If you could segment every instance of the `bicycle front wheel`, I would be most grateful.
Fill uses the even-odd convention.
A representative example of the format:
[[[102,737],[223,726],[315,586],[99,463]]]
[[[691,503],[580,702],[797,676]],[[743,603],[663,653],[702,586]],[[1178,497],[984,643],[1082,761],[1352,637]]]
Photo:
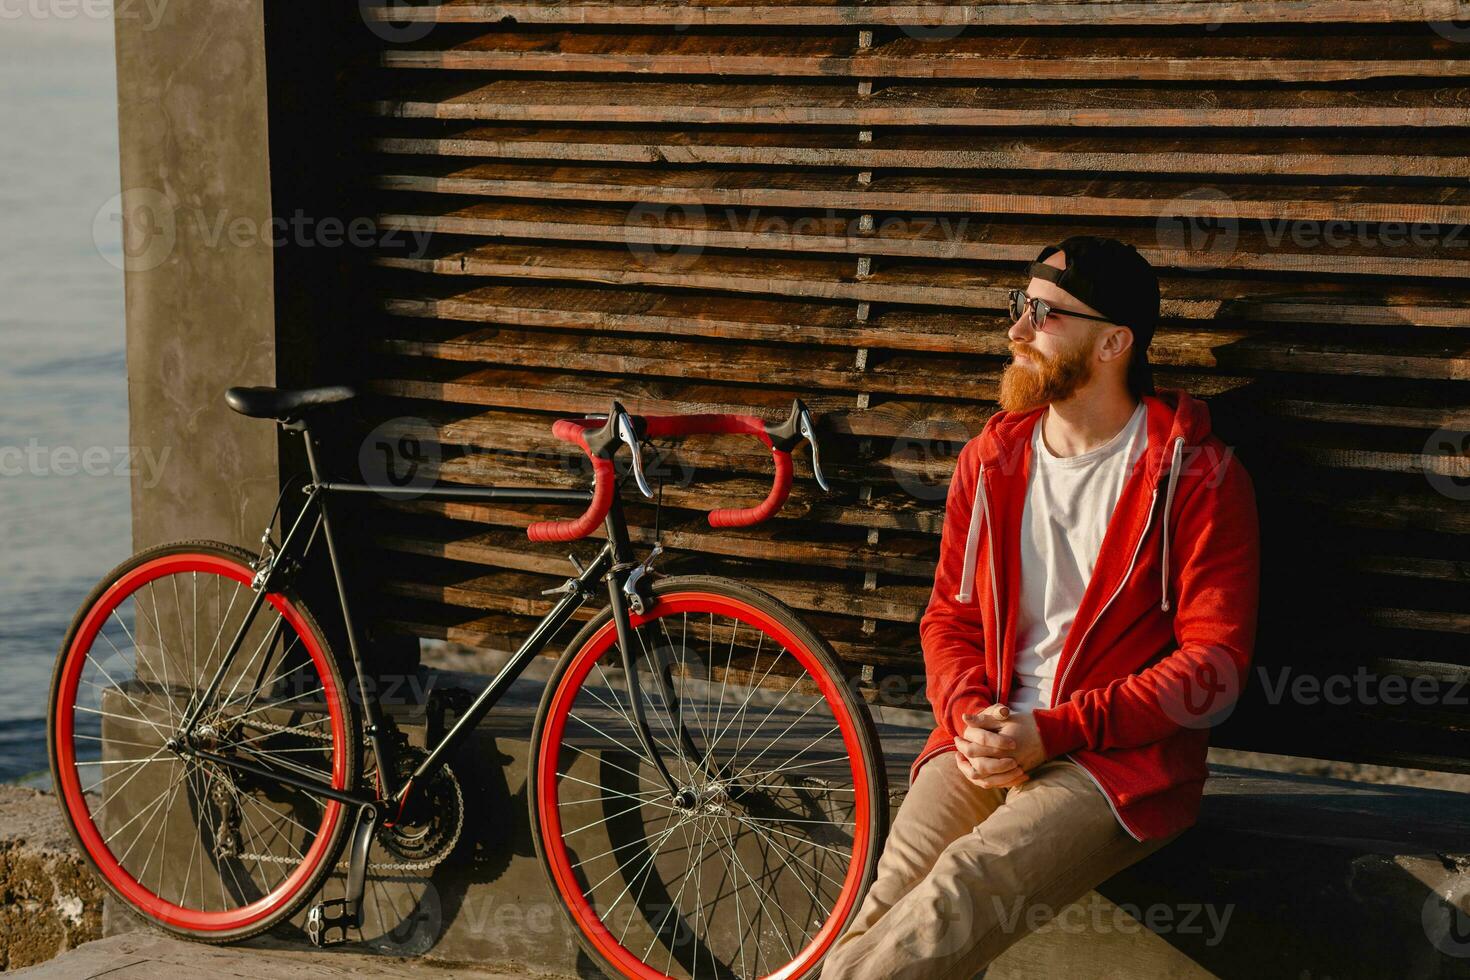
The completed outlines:
[[[633,614],[635,678],[626,677],[610,608],[602,610],[571,642],[546,689],[533,738],[529,794],[536,850],[584,948],[607,972],[627,977],[809,977],[854,914],[874,871],[887,820],[886,776],[870,716],[845,680],[828,645],[787,606],[765,593],[726,579],[679,575],[654,582],[654,605],[645,616]],[[654,748],[678,785],[673,795],[638,735],[632,699],[641,698]]]
[[[253,598],[251,556],[240,549],[208,542],[190,542],[146,550],[123,563],[98,586],[77,614],[61,651],[53,678],[49,714],[49,749],[57,798],[80,849],[112,893],[142,917],[169,931],[196,940],[224,943],[266,930],[305,902],[333,867],[352,822],[344,804],[259,773],[261,769],[350,791],[356,778],[360,746],[353,707],[337,663],[317,625],[298,599],[287,593],[268,593],[258,613],[245,624]],[[243,640],[213,696],[204,697],[233,640],[243,629]],[[201,757],[196,750],[249,763],[257,774]],[[198,721],[187,734],[183,723],[197,709]]]

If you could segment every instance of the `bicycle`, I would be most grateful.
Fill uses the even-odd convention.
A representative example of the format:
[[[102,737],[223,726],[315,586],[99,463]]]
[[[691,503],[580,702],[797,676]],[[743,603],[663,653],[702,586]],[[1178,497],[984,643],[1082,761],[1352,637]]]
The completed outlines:
[[[304,908],[348,849],[345,897],[310,905],[304,930],[316,946],[341,943],[360,925],[368,853],[373,842],[415,867],[433,869],[454,849],[465,820],[462,788],[445,760],[602,582],[609,602],[575,634],[552,670],[534,720],[527,793],[536,854],[579,943],[604,971],[623,976],[810,976],[851,917],[872,876],[888,818],[886,776],[871,717],[840,671],[831,648],[792,609],[768,594],[725,577],[663,574],[652,567],[663,547],[636,561],[623,515],[615,457],[627,445],[638,490],[652,498],[641,461],[642,440],[705,433],[748,433],[771,448],[776,469],[770,494],[759,506],[710,512],[713,527],[750,526],[778,511],[790,492],[793,447],[805,437],[819,484],[826,489],[812,417],[798,398],[781,425],[746,415],[634,416],[613,399],[607,414],[557,420],[552,432],[586,452],[595,474],[593,489],[451,485],[401,487],[324,479],[310,423],[318,411],[355,397],[351,388],[231,388],[226,401],[243,416],[270,420],[305,440],[307,471],[286,482],[257,554],[217,542],[189,541],[142,550],[109,573],[79,609],[57,659],[48,712],[48,745],[56,794],[79,848],[112,894],[148,921],[188,939],[222,944],[266,931]],[[352,493],[440,500],[586,504],[580,518],[530,523],[532,541],[571,541],[604,527],[608,541],[592,562],[546,594],[561,595],[506,665],[431,746],[414,749],[374,696],[350,697],[346,675],[370,692],[329,502]],[[340,659],[292,582],[321,537],[325,542],[349,657]],[[293,482],[306,498],[289,529],[283,506]]]

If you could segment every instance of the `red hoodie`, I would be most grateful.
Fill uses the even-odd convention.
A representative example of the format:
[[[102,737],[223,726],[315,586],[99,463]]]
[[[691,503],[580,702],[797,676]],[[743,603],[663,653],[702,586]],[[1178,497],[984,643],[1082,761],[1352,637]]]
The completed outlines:
[[[1259,534],[1253,485],[1242,464],[1211,430],[1207,406],[1180,389],[1161,388],[1145,397],[1148,445],[1124,486],[1102,542],[1094,570],[1062,649],[1050,707],[1033,711],[1047,757],[1067,755],[1094,778],[1124,828],[1138,840],[1167,836],[1195,822],[1207,773],[1208,720],[1227,710],[1243,686],[1254,645],[1259,587]],[[911,781],[922,763],[953,748],[952,738],[966,727],[962,717],[996,702],[1008,704],[1013,690],[1020,583],[1020,530],[1029,474],[1032,430],[1044,411],[1038,408],[1022,413],[997,412],[962,449],[949,487],[935,584],[920,623],[928,696],[939,724],[911,768]]]

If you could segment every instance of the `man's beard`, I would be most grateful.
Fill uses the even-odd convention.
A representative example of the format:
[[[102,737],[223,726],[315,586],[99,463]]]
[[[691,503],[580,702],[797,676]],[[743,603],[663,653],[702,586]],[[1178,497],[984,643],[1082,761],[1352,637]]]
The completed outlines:
[[[999,402],[1001,409],[1012,412],[1023,412],[1069,397],[1090,380],[1092,373],[1092,343],[1084,341],[1048,359],[1044,359],[1033,345],[1011,342],[1013,361],[1005,367],[1000,383]],[[1014,359],[1017,351],[1024,351],[1032,361],[1028,366]]]

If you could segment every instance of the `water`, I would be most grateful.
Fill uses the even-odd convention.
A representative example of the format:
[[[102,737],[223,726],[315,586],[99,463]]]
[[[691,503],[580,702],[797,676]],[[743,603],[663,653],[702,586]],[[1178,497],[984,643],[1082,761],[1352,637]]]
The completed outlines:
[[[129,479],[116,472],[126,456],[127,434],[122,273],[101,254],[120,255],[116,226],[104,221],[101,249],[94,241],[95,215],[119,190],[115,71],[109,21],[63,21],[0,19],[0,313],[0,583],[0,782],[19,779],[46,771],[45,718],[51,668],[72,614],[99,578],[130,552]]]

